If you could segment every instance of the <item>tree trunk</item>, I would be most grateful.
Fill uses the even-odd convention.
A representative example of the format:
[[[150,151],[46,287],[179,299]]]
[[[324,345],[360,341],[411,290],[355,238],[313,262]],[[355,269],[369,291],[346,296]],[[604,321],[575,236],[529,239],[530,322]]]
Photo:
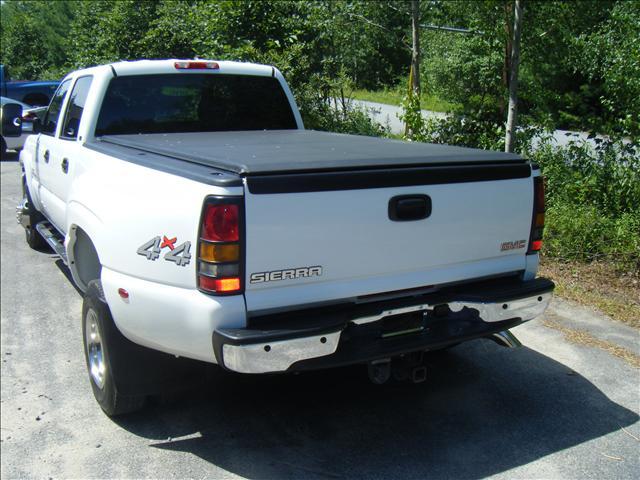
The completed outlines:
[[[522,9],[523,0],[515,0],[515,10],[510,67],[509,96],[509,100],[508,115],[506,128],[505,149],[506,152],[513,152],[515,143],[515,132],[517,125],[517,96],[518,78],[520,54],[520,43],[522,19],[523,14]]]
[[[411,62],[412,72],[412,84],[413,94],[420,96],[420,19],[419,0],[411,0],[412,30],[412,58]]]
[[[505,91],[508,91],[509,85],[510,63],[510,57],[512,53],[513,25],[512,26],[514,6],[512,0],[506,0],[504,6],[504,35],[505,43],[502,74],[502,83]],[[499,98],[499,114],[502,119],[505,112],[505,100],[502,94]]]

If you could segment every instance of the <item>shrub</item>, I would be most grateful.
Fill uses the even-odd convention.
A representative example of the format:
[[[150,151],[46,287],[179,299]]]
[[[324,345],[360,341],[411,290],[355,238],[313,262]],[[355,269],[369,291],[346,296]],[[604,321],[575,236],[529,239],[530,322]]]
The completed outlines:
[[[548,144],[531,153],[530,158],[540,165],[547,182],[547,196],[550,203],[558,203],[593,206],[603,215],[616,218],[625,213],[635,212],[640,209],[640,151],[635,143],[625,140],[620,140],[595,138],[596,147],[594,148],[584,141],[572,142],[566,147],[562,148],[555,147]]]
[[[596,144],[595,149],[584,141],[572,142],[564,149],[546,145],[531,154],[531,158],[539,164],[546,179],[547,201],[547,218],[545,236],[545,254],[556,258],[586,261],[605,260],[622,270],[640,271],[640,159],[637,145],[628,140],[600,139],[593,137]]]
[[[575,260],[582,261],[605,260],[624,271],[640,271],[640,211],[625,213],[616,218],[604,215],[593,206],[572,204],[564,202],[557,202],[547,208],[546,217],[544,255],[562,260]]]
[[[452,114],[442,118],[430,118],[426,120],[421,116],[419,99],[413,96],[404,98],[402,103],[403,113],[398,116],[407,126],[407,132],[404,137],[406,140],[464,146],[474,148],[503,151],[505,146],[505,125],[496,119],[495,110],[477,110],[468,112],[464,114]],[[521,123],[516,132],[516,145],[519,152],[530,152],[534,138],[542,136],[544,128],[530,124],[526,116],[521,116]]]

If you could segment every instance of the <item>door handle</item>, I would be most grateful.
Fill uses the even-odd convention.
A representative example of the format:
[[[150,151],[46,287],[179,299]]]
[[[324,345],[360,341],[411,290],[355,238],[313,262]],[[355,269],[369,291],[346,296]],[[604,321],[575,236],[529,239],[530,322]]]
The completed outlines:
[[[45,163],[48,163],[50,158],[50,154],[49,150],[45,150],[45,151],[43,156]]]
[[[65,174],[68,173],[69,162],[67,158],[63,158],[61,165],[61,168],[62,170]]]
[[[388,216],[393,221],[412,221],[424,219],[431,215],[432,207],[431,198],[427,195],[418,194],[416,195],[403,195],[394,197],[390,199],[388,207]]]

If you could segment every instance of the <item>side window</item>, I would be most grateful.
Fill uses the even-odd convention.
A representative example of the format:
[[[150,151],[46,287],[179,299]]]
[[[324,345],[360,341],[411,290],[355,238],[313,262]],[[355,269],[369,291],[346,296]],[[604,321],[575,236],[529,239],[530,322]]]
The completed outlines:
[[[47,110],[41,132],[48,135],[55,135],[56,128],[61,111],[63,101],[71,83],[71,80],[67,80],[61,84],[52,99]]]
[[[77,79],[72,91],[67,107],[61,137],[67,139],[76,139],[78,135],[78,130],[83,111],[93,77],[91,76],[85,76]]]

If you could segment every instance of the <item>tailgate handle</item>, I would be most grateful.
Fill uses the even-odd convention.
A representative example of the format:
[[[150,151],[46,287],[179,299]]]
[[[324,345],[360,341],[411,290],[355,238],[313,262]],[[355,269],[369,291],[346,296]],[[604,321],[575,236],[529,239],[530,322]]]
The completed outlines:
[[[388,209],[388,216],[393,221],[412,221],[424,219],[430,216],[432,208],[431,198],[427,195],[415,194],[417,195],[407,195],[397,196],[390,199]]]

